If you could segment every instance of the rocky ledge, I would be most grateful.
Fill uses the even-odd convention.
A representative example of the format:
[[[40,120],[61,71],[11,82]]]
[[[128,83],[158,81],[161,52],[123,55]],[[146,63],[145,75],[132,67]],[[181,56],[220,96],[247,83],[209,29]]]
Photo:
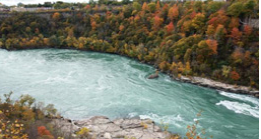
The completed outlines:
[[[181,78],[177,78],[173,77],[173,79],[184,82],[190,83],[201,86],[215,89],[223,91],[235,93],[242,94],[251,95],[256,97],[259,98],[259,91],[251,88],[250,87],[235,85],[228,84],[220,82],[205,78],[199,77],[189,77],[181,76]]]
[[[152,120],[148,119],[117,119],[112,121],[108,118],[103,116],[96,116],[89,119],[83,120],[74,121],[63,119],[56,119],[53,121],[55,125],[65,133],[69,134],[76,137],[75,133],[83,128],[85,128],[89,130],[88,134],[88,138],[103,139],[157,139],[165,139],[170,137],[171,136],[175,136],[170,133],[166,131],[162,131],[161,128],[156,125],[155,124]]]

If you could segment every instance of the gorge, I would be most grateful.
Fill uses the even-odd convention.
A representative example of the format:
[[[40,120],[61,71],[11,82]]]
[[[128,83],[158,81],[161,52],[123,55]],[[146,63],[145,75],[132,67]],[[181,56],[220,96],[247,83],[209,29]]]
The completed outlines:
[[[5,93],[11,91],[15,92],[13,97],[16,98],[22,94],[29,94],[37,99],[37,101],[54,104],[60,113],[67,118],[78,120],[98,115],[108,116],[110,119],[123,118],[150,118],[159,125],[163,122],[169,124],[169,130],[174,133],[186,134],[186,125],[190,125],[198,117],[194,116],[200,111],[203,110],[200,120],[200,127],[204,127],[208,135],[212,135],[216,138],[258,138],[259,106],[258,99],[251,96],[242,95],[210,89],[176,81],[172,81],[170,77],[161,73],[159,79],[150,80],[146,77],[155,72],[155,68],[121,56],[73,50],[53,49],[42,49],[15,51],[9,51],[0,49],[0,85],[1,93]]]

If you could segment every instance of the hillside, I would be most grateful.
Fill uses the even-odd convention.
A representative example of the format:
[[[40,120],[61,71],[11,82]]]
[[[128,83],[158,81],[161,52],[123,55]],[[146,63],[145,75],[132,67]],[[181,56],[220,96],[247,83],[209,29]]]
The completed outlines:
[[[161,70],[177,77],[186,76],[198,76],[205,77],[231,84],[250,86],[254,88],[258,88],[259,80],[259,38],[259,30],[252,25],[244,22],[249,19],[258,19],[259,1],[255,0],[238,0],[231,2],[215,2],[211,1],[201,2],[202,1],[179,3],[165,3],[161,2],[141,3],[136,2],[126,5],[118,6],[112,11],[104,5],[88,5],[85,7],[86,15],[81,12],[73,11],[74,16],[63,17],[61,13],[57,12],[51,15],[51,20],[28,13],[20,13],[0,21],[0,47],[11,50],[18,49],[44,48],[48,47],[57,48],[76,48],[82,50],[87,50],[119,54],[134,58],[147,63],[153,64]],[[104,13],[100,13],[101,9]]]

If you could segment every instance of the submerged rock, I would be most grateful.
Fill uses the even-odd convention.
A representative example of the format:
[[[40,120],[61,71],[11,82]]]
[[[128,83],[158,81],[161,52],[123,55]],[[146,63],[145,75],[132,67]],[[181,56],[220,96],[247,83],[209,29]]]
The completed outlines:
[[[148,79],[154,79],[160,77],[156,74],[153,74],[149,76]]]
[[[159,77],[158,72],[157,70],[156,73],[149,76],[148,79],[154,79]]]

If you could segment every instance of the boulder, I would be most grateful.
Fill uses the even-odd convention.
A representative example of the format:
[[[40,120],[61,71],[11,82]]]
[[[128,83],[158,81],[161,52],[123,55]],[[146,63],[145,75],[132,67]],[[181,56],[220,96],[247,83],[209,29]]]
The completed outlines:
[[[112,139],[111,136],[111,134],[106,132],[104,135],[104,138],[107,139]]]
[[[153,74],[149,76],[148,79],[154,79],[159,77],[159,75],[157,74]]]

